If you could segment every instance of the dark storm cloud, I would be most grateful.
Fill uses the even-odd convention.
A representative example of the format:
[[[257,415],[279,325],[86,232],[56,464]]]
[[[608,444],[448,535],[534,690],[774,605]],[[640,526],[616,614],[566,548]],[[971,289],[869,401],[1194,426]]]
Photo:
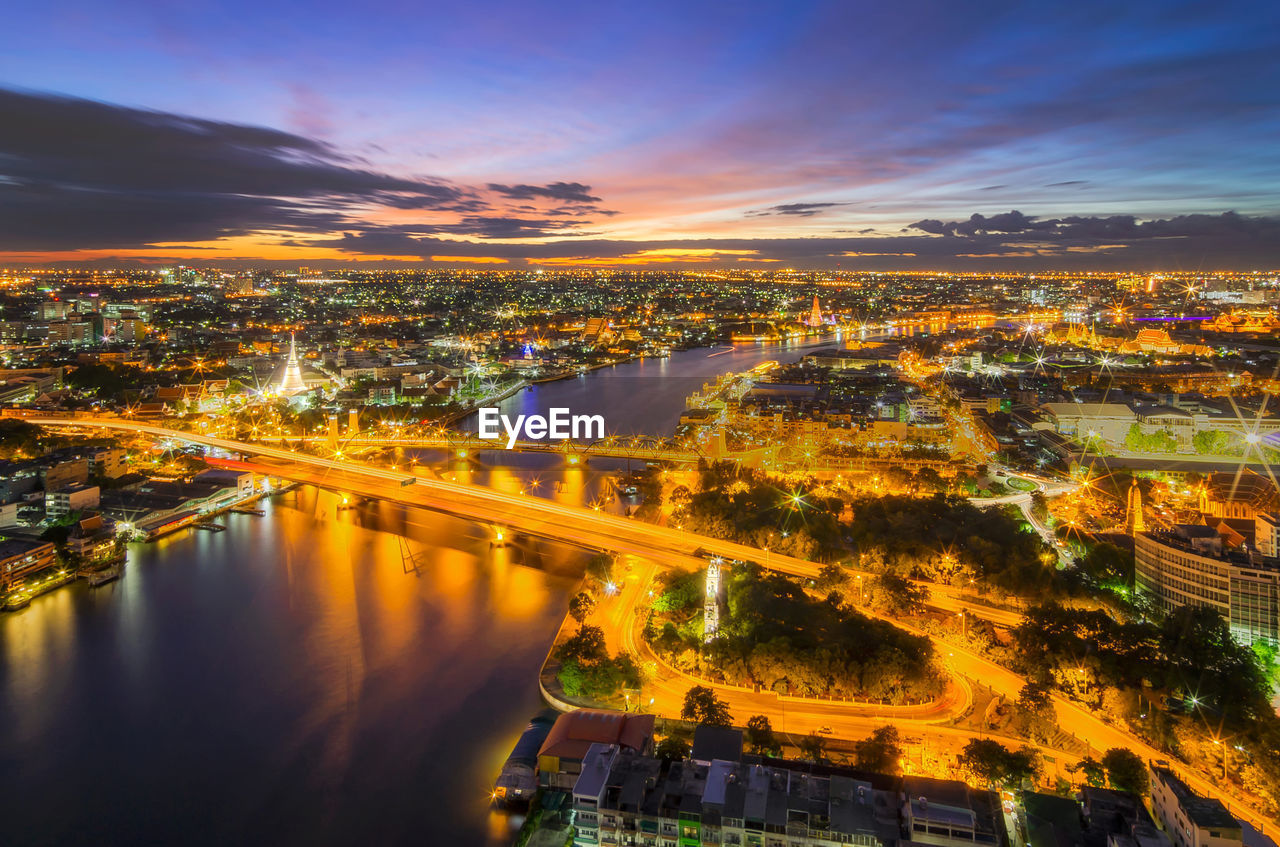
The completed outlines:
[[[321,142],[272,129],[212,121],[64,97],[0,90],[0,249],[24,250],[135,247],[149,243],[213,238],[281,228],[315,232],[332,231],[349,205],[374,203],[414,209],[484,209],[465,189],[442,181],[400,178],[368,170]]]
[[[946,223],[931,219],[919,221],[909,227],[937,235],[964,236],[991,233],[1018,233],[1036,230],[1048,230],[1053,228],[1053,222],[1040,222],[1016,210],[988,217],[980,214],[973,214],[967,221]]]
[[[746,212],[746,216],[761,216],[782,215],[807,217],[815,215],[831,207],[848,205],[847,203],[827,202],[800,202],[794,203],[777,205],[758,210],[751,210]]]
[[[73,98],[0,90],[0,250],[33,251],[136,248],[157,243],[197,241],[274,231],[319,234],[364,227],[369,206],[456,214],[457,221],[421,228],[419,234],[451,234],[492,239],[564,235],[587,222],[584,217],[617,214],[597,207],[587,185],[574,182],[488,187],[507,198],[553,199],[557,206],[526,217],[499,210],[476,189],[436,179],[404,178],[374,171],[325,143],[279,130],[186,117]]]
[[[1071,216],[1043,220],[1014,210],[989,217],[976,213],[966,221],[946,222],[931,219],[915,222],[909,228],[932,234],[960,238],[993,235],[1030,235],[1049,239],[1052,244],[1081,247],[1108,242],[1159,239],[1187,239],[1203,243],[1280,244],[1280,220],[1272,217],[1249,217],[1231,211],[1218,215],[1193,214],[1143,221],[1131,214],[1103,217]]]
[[[488,189],[510,199],[522,200],[547,199],[569,203],[592,204],[600,202],[601,198],[590,194],[591,186],[575,182],[556,182],[543,186],[539,186],[524,184],[508,185],[493,183],[488,184]]]

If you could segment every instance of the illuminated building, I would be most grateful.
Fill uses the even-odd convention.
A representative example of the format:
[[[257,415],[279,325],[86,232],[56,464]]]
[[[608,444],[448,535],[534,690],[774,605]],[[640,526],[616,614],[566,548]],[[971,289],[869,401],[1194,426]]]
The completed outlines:
[[[1135,587],[1138,592],[1153,597],[1166,612],[1188,605],[1215,609],[1229,624],[1232,636],[1241,644],[1250,645],[1259,640],[1280,645],[1280,560],[1237,549],[1228,549],[1217,529],[1206,525],[1175,525],[1173,532],[1145,532],[1135,534]]]
[[[0,540],[0,590],[7,590],[17,581],[28,575],[54,565],[56,561],[56,552],[54,544],[43,541],[13,538]]]

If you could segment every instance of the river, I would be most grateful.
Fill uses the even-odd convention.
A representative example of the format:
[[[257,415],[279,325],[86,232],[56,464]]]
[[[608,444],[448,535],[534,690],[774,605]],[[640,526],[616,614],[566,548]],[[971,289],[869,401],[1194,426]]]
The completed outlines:
[[[517,821],[486,808],[491,782],[527,720],[541,708],[536,675],[589,554],[563,545],[527,539],[496,547],[492,529],[446,516],[374,503],[340,511],[338,496],[306,486],[264,501],[265,516],[225,515],[226,532],[186,531],[153,544],[133,545],[125,578],[95,590],[80,584],[39,597],[24,611],[0,615],[0,844],[424,844],[507,845]],[[731,350],[696,350],[596,371],[581,378],[544,384],[504,402],[508,414],[565,406],[577,413],[602,413],[614,432],[669,434],[689,393],[717,375],[772,359],[793,360],[808,346],[739,345]],[[501,466],[459,462],[444,471],[472,481],[578,503],[599,502],[605,495],[598,470],[618,463],[593,462],[590,469],[561,467],[554,456],[507,456]]]

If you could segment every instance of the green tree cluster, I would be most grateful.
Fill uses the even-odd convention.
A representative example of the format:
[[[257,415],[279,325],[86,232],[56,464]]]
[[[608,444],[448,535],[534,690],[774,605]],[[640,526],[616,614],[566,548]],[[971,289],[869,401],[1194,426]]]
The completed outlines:
[[[965,747],[960,757],[960,764],[983,784],[998,788],[1018,788],[1026,781],[1034,779],[1040,769],[1039,756],[1033,748],[1025,747],[1012,751],[996,741],[988,739],[972,739]]]
[[[728,727],[732,725],[732,719],[726,703],[718,697],[712,688],[700,685],[691,687],[686,693],[682,706],[681,717],[685,720],[704,726]]]
[[[557,648],[556,657],[561,661],[557,677],[566,695],[576,698],[583,697],[599,700],[607,700],[617,697],[624,688],[637,688],[640,684],[640,672],[633,659],[623,652],[612,658],[608,653],[603,632],[599,627],[582,625],[577,633]]]
[[[926,637],[911,635],[884,621],[864,616],[833,594],[824,599],[810,597],[798,580],[747,565],[732,572],[726,581],[727,611],[721,617],[718,637],[705,647],[706,664],[726,682],[813,696],[872,698],[898,703],[921,700],[936,695],[943,687],[943,676],[936,663],[932,644]],[[663,625],[653,644],[660,650],[675,651],[703,647],[693,639],[673,639],[674,632]]]
[[[1171,453],[1177,451],[1178,445],[1176,438],[1166,428],[1149,433],[1144,433],[1140,425],[1135,422],[1130,427],[1126,433],[1124,444],[1127,449],[1133,452],[1158,453]]]
[[[900,735],[896,727],[890,725],[874,730],[870,737],[855,742],[854,750],[855,766],[862,770],[875,773],[897,775],[901,773],[901,762],[903,754]]]
[[[946,551],[960,571],[1011,593],[1027,596],[1041,596],[1059,589],[1065,581],[1052,564],[1056,557],[1046,556],[1048,548],[1036,533],[1024,530],[1023,522],[997,509],[982,509],[959,497],[938,495],[926,498],[891,496],[864,496],[851,502],[854,518],[850,533],[861,564],[869,568],[934,577]]]

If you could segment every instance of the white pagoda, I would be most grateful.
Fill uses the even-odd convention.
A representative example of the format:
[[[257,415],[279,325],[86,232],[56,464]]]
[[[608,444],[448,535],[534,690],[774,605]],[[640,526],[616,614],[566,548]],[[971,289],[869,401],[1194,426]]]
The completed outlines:
[[[307,388],[297,356],[295,338],[293,333],[291,333],[289,356],[277,390],[280,395],[290,396],[305,392]]]

